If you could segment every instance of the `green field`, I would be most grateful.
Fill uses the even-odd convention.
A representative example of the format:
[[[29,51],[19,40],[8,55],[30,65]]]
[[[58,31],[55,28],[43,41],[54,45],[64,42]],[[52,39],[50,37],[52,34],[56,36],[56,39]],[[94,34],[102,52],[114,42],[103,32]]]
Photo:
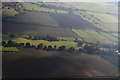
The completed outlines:
[[[0,51],[4,51],[3,52],[5,51],[10,52],[18,52],[19,50],[15,47],[0,47]]]
[[[115,42],[117,42],[117,38],[116,38],[111,35],[107,33],[102,33],[104,32],[99,33],[91,30],[85,30],[87,31],[73,29],[71,30],[74,32],[85,39],[86,41],[93,42],[100,41],[102,43],[106,43],[106,41]]]
[[[117,10],[117,5],[111,4],[113,3],[109,4],[111,3],[97,2],[90,2],[92,3],[88,2],[70,2],[65,4],[69,4],[76,8],[81,9],[82,9],[95,12],[105,13],[118,14],[117,12],[118,8]]]
[[[3,9],[2,10],[2,15],[5,16],[14,16],[19,13],[13,9],[15,8],[9,7],[8,6]],[[8,10],[8,8],[9,8],[9,9]]]
[[[30,40],[22,38],[17,38],[12,41],[14,41],[18,43],[27,43],[28,42],[32,45],[36,45],[37,46],[39,44],[43,43],[44,47],[46,44],[46,46],[51,45],[53,48],[56,44],[57,48],[60,46],[64,46],[63,45],[67,47],[65,48],[75,47],[76,48],[77,47],[77,43],[68,41],[53,41],[49,42],[44,40]]]

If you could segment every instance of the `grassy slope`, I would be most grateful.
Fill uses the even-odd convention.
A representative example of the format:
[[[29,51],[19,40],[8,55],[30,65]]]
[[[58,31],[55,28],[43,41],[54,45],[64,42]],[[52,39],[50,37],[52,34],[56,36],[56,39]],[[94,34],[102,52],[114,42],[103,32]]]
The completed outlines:
[[[92,22],[94,19],[97,23],[101,24],[96,26],[99,27],[103,29],[104,30],[108,30],[116,32],[118,31],[118,25],[117,27],[118,21],[117,17],[118,11],[117,13],[118,10],[116,5],[105,3],[98,3],[92,2],[94,3],[86,3],[82,2],[78,3],[67,3],[69,4],[76,8],[87,10],[88,11],[83,11],[79,12],[82,14],[74,13],[82,16],[86,16],[87,17],[83,17],[87,19],[87,21]],[[102,21],[102,24],[101,22],[97,20],[98,19]],[[92,14],[95,18],[91,17]],[[89,16],[91,18],[89,21]],[[97,19],[95,19],[96,17]]]
[[[77,3],[79,2],[73,2],[75,3],[72,2],[70,3],[66,3],[69,4],[77,8],[86,10],[91,11],[100,12],[105,13],[118,14],[116,13],[117,11],[117,6],[112,4],[110,4],[103,2],[90,2],[92,3],[88,2],[81,2]]]
[[[12,32],[16,31],[16,32],[21,33],[32,35],[42,35],[40,34],[44,35],[51,34],[52,36],[67,37],[78,37],[69,30],[67,30],[59,28],[51,28],[51,26],[58,26],[57,22],[50,17],[52,16],[48,16],[50,15],[46,13],[32,12],[24,12],[26,13],[19,14],[17,18],[17,21],[16,19],[14,20],[15,19],[10,19],[10,21],[21,22],[31,23],[38,24],[46,24],[44,25],[48,27],[40,28],[39,29],[35,27],[35,29],[32,25],[30,28],[31,29],[26,29],[28,28],[26,27],[31,25],[29,25],[22,24],[22,25],[19,24],[20,27],[23,26],[25,26],[26,28],[22,27],[23,29],[23,30],[28,30],[26,31],[22,31],[21,29],[17,28],[16,25],[17,24],[12,24],[11,26],[15,29],[16,28],[18,29],[14,30],[14,31],[12,29]],[[87,40],[91,39],[89,40],[92,41],[90,40],[96,41],[103,40],[108,40],[108,38],[106,39],[106,37],[104,37],[95,32],[87,32],[88,33],[92,33],[90,34],[95,35],[92,37],[91,37],[88,35],[86,36],[86,32],[85,32],[82,31],[82,34],[85,34],[83,35],[81,35],[81,33],[80,34],[76,33],[80,36],[85,36],[83,37]],[[97,13],[99,12],[95,13],[96,12],[90,13],[89,11],[89,13],[94,15],[94,16],[99,18],[103,21],[111,22],[111,20],[108,19],[112,19],[115,23],[117,21],[115,17],[114,16],[114,20],[113,20],[113,16],[103,13]],[[37,10],[45,11],[54,12],[54,11],[50,9],[50,10],[46,8],[42,8],[32,4],[27,3],[23,3],[25,8],[29,10],[35,10],[39,11]],[[112,37],[112,36],[108,34],[103,34],[108,36],[111,41],[116,41],[116,39]],[[77,7],[85,5],[87,4],[85,4],[81,5],[76,5],[76,7]],[[113,27],[110,29],[113,30],[113,28],[116,30],[116,28]],[[104,18],[100,16],[104,16],[104,17],[106,16],[105,20]],[[100,8],[102,8],[106,6],[105,3],[103,7]],[[95,36],[100,36],[96,39],[96,37]],[[42,27],[43,27],[43,25],[39,25]],[[90,4],[91,5],[88,5],[88,2],[87,5],[89,6],[92,5]],[[91,3],[93,4],[97,4],[95,3]],[[8,25],[10,25],[10,24],[8,22]],[[71,4],[74,5],[74,3]],[[99,6],[101,4],[100,2]],[[38,31],[33,31],[36,30]],[[78,2],[77,4],[79,4]],[[104,11],[103,9],[102,11]],[[62,35],[64,36],[61,36]]]
[[[29,3],[21,3],[23,4],[25,9],[30,10],[41,11],[48,12],[57,13],[55,12],[59,13],[69,13],[67,11],[63,10],[57,10],[55,11],[55,9],[51,9],[40,7],[36,5]]]
[[[72,29],[73,33],[74,32],[85,39],[86,40],[92,42],[101,41],[99,42],[105,43],[107,41],[113,42],[117,42],[117,38],[114,37],[107,33],[105,33],[101,32],[101,34],[97,32],[90,30],[83,31],[81,30]]]
[[[18,14],[18,12],[14,10],[14,8],[6,6],[3,10],[2,8],[2,15],[5,16],[16,16],[14,15]],[[8,8],[9,8],[9,9],[8,10]]]

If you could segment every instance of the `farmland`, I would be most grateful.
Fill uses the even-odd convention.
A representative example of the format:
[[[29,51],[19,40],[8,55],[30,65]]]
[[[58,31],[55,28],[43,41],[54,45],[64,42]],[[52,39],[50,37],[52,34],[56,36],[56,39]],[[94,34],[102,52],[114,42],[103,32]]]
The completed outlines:
[[[41,50],[37,50],[37,51],[33,49],[21,49],[22,52],[14,52],[10,54],[5,52],[3,54],[3,60],[4,62],[3,67],[3,71],[5,75],[5,76],[10,77],[22,78],[23,77],[36,78],[40,78],[49,77],[47,78],[56,77],[68,77],[68,78],[72,76],[75,77],[86,76],[84,77],[90,76],[88,77],[95,76],[116,76],[117,74],[117,67],[112,64],[109,62],[105,60],[98,56],[94,55],[93,56],[85,54],[80,54],[82,55],[76,54],[77,55],[67,53],[65,52],[55,52],[53,51],[49,52]],[[33,66],[33,65],[37,65],[38,66]],[[16,75],[16,74],[20,74],[21,75]],[[8,75],[11,74],[13,75]],[[33,76],[28,76],[31,75]],[[11,71],[12,69],[12,73]],[[5,64],[6,63],[8,64]],[[10,64],[12,65],[9,65]],[[15,65],[17,66],[14,66]],[[22,66],[23,65],[25,66]],[[17,76],[14,76],[15,75]]]
[[[21,78],[25,77],[34,78],[45,78],[45,77],[49,78],[68,77],[68,78],[75,77],[101,77],[105,76],[110,77],[116,77],[118,68],[118,56],[117,52],[118,44],[117,23],[118,23],[117,19],[116,6],[112,4],[102,3],[73,3],[36,3],[32,2],[28,3],[21,2],[23,3],[4,3],[3,7],[2,40],[0,43],[1,45],[0,49],[3,53],[2,58],[3,56],[3,75],[8,78],[12,77]],[[111,10],[107,8],[111,8]]]
[[[0,51],[7,52],[15,52],[20,51],[15,47],[0,47]]]
[[[50,42],[43,40],[30,40],[22,38],[17,38],[14,40],[12,40],[18,43],[27,43],[28,42],[32,44],[37,46],[38,44],[42,43],[47,46],[50,45],[51,45],[53,48],[56,44],[58,49],[59,46],[63,46],[63,45],[67,47],[67,48],[72,47],[77,47],[77,44],[75,42],[63,41],[54,41]]]

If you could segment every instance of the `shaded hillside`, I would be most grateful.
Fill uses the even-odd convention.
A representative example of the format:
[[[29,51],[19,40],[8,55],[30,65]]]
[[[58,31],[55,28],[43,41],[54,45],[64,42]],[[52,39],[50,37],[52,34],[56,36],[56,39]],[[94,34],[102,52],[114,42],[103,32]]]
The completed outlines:
[[[90,23],[83,19],[79,16],[75,16],[74,14],[60,14],[50,13],[51,16],[58,22],[59,26],[66,28],[73,28],[85,30],[91,29],[95,30],[96,29],[98,29]]]
[[[71,54],[64,52],[58,52],[52,51],[50,52],[41,50],[27,49],[23,49],[19,52],[14,52],[9,54],[9,52],[4,52],[3,57],[3,75],[6,77],[11,78],[9,77],[23,78],[27,77],[32,78],[30,77],[38,78],[45,77],[49,78],[53,77],[55,78],[62,77],[66,78],[65,77],[71,78],[72,77],[88,77],[95,76],[93,77],[102,76],[109,76],[107,77],[114,76],[114,78],[117,74],[117,67],[113,64],[102,58],[98,56],[94,55],[90,56],[92,55],[83,54],[79,55]]]

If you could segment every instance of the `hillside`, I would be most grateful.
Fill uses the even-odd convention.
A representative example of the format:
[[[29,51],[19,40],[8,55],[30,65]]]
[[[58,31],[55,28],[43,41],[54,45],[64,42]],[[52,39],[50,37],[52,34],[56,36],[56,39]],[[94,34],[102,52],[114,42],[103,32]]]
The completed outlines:
[[[99,11],[95,9],[97,11],[94,11],[91,9],[88,10],[88,8],[86,8],[93,4],[85,4],[79,5],[82,3],[77,3],[77,5],[75,6],[76,3],[70,4],[72,3],[9,3],[11,4],[4,3],[3,8],[3,32],[10,32],[19,34],[32,35],[48,35],[60,37],[80,38],[82,37],[83,38],[86,40],[90,39],[82,36],[85,36],[85,34],[84,35],[77,32],[76,31],[76,30],[80,30],[84,31],[82,33],[86,33],[86,30],[92,30],[93,33],[95,37],[92,38],[92,42],[98,40],[96,41],[104,42],[102,40],[112,43],[117,43],[117,17],[112,15],[114,14],[116,15],[115,13],[111,13],[110,11],[105,12],[105,11],[108,7],[107,8],[107,3],[104,4],[104,3],[98,4],[100,5],[105,5],[102,7],[105,7],[105,10],[102,10],[100,6],[101,11]],[[96,39],[97,36],[102,39]],[[89,5],[88,6],[84,7],[83,6],[85,5]],[[111,7],[113,7],[112,3],[110,6]],[[101,33],[106,34],[106,35],[102,35]],[[12,27],[9,29],[10,25]],[[98,3],[94,3],[95,4],[97,5]],[[112,21],[110,20],[111,18],[112,20]],[[74,30],[74,31],[72,30],[73,28]],[[90,36],[92,35],[87,35]],[[107,35],[107,37],[105,36]],[[17,25],[18,24],[20,25]]]
[[[46,2],[28,2],[30,3],[22,2],[9,2],[7,3],[3,3],[2,10],[2,40],[0,43],[3,46],[0,46],[0,51],[2,51],[3,73],[3,78],[11,78],[9,77],[18,78],[47,78],[59,78],[94,77],[117,77],[118,65],[119,67],[118,60],[118,32],[117,25],[118,23],[117,18],[116,7],[114,4],[106,3],[80,3]],[[112,8],[110,9],[107,8]]]
[[[17,78],[21,78],[25,77],[30,78],[54,78],[71,78],[71,76],[74,77],[90,77],[94,76],[95,77],[100,76],[100,77],[104,76],[108,76],[108,77],[112,76],[116,76],[117,74],[117,67],[111,63],[98,56],[94,55],[83,54],[79,55],[80,54],[74,55],[76,54],[71,54],[64,52],[58,52],[60,53],[53,51],[49,52],[41,50],[29,49],[22,49],[22,51],[20,52],[14,52],[9,54],[9,52],[3,52],[3,75],[9,78],[12,77]],[[22,66],[23,65],[25,66]]]

